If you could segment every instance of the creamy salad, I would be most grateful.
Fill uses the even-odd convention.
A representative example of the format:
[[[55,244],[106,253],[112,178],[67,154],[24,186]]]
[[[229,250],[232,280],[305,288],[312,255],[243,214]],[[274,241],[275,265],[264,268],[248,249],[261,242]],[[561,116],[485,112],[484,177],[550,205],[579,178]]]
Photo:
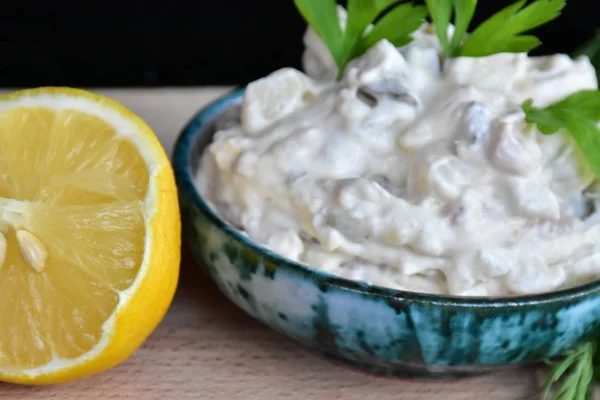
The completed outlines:
[[[407,291],[466,296],[504,296],[552,291],[600,277],[600,218],[597,212],[594,176],[573,141],[565,134],[543,135],[525,123],[520,104],[531,97],[540,108],[582,89],[598,89],[595,71],[587,58],[572,59],[565,55],[530,57],[526,54],[499,54],[482,58],[443,59],[439,42],[430,25],[423,25],[409,45],[398,49],[384,39],[348,66],[342,79],[336,82],[337,68],[325,46],[309,28],[305,36],[304,72],[286,67],[248,85],[239,113],[242,117],[222,126],[203,155],[197,178],[198,188],[217,213],[255,241],[288,259],[349,279]]]

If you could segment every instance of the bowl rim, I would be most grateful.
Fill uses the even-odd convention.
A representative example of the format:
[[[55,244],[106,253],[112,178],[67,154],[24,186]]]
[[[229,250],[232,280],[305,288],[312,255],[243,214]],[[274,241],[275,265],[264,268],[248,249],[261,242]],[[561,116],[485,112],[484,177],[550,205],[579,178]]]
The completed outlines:
[[[181,194],[187,196],[206,218],[227,236],[242,246],[260,254],[279,266],[283,266],[305,276],[309,275],[327,285],[371,296],[389,299],[454,307],[519,307],[561,302],[571,302],[600,292],[600,279],[562,290],[529,295],[494,297],[473,296],[469,297],[412,292],[375,285],[339,277],[298,262],[286,258],[253,241],[217,215],[205,201],[195,186],[193,172],[192,155],[198,139],[208,125],[212,123],[232,105],[240,103],[246,87],[239,87],[214,100],[203,107],[184,125],[174,145],[172,161],[178,188]]]

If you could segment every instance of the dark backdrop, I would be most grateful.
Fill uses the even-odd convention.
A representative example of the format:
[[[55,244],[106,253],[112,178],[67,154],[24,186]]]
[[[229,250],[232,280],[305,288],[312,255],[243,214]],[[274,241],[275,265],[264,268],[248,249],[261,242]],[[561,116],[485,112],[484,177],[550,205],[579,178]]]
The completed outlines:
[[[2,2],[0,13],[0,86],[19,87],[47,85],[96,86],[142,86],[239,84],[247,82],[282,66],[299,66],[302,49],[301,39],[305,26],[295,9],[292,0],[192,0],[186,1],[164,0],[44,1],[8,0]],[[560,19],[536,32],[544,42],[542,53],[571,51],[574,47],[591,36],[596,28],[598,15],[593,6],[595,0],[569,0],[567,8]],[[515,0],[480,0],[476,22]]]

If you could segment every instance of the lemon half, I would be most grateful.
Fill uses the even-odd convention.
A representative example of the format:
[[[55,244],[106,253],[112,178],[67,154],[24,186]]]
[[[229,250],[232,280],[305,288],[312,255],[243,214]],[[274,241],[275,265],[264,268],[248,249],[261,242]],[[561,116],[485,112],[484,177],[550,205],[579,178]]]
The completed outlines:
[[[85,377],[111,367],[126,359],[138,348],[162,319],[173,297],[178,277],[180,257],[180,221],[175,182],[169,160],[151,129],[138,117],[121,105],[107,98],[86,91],[66,88],[41,88],[16,92],[0,97],[0,381],[35,384],[58,383]]]

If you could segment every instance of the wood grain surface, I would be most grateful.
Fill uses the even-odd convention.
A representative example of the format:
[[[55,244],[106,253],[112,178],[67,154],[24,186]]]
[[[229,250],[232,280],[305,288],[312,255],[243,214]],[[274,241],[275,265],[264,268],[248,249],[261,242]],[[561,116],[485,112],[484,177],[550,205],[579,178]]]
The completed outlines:
[[[269,400],[274,399],[331,400],[335,399],[456,400],[518,400],[535,398],[538,382],[535,371],[522,369],[452,382],[414,382],[369,375],[332,364],[308,352],[295,342],[258,323],[231,304],[198,269],[184,248],[180,285],[174,302],[165,319],[140,350],[122,365],[99,375],[74,383],[58,386],[34,387],[0,384],[0,399],[50,399],[54,400],[133,399],[148,400],[179,399],[254,399]],[[185,89],[98,90],[125,104],[145,119],[153,127],[169,152],[180,128],[198,108],[227,89],[223,88]]]

